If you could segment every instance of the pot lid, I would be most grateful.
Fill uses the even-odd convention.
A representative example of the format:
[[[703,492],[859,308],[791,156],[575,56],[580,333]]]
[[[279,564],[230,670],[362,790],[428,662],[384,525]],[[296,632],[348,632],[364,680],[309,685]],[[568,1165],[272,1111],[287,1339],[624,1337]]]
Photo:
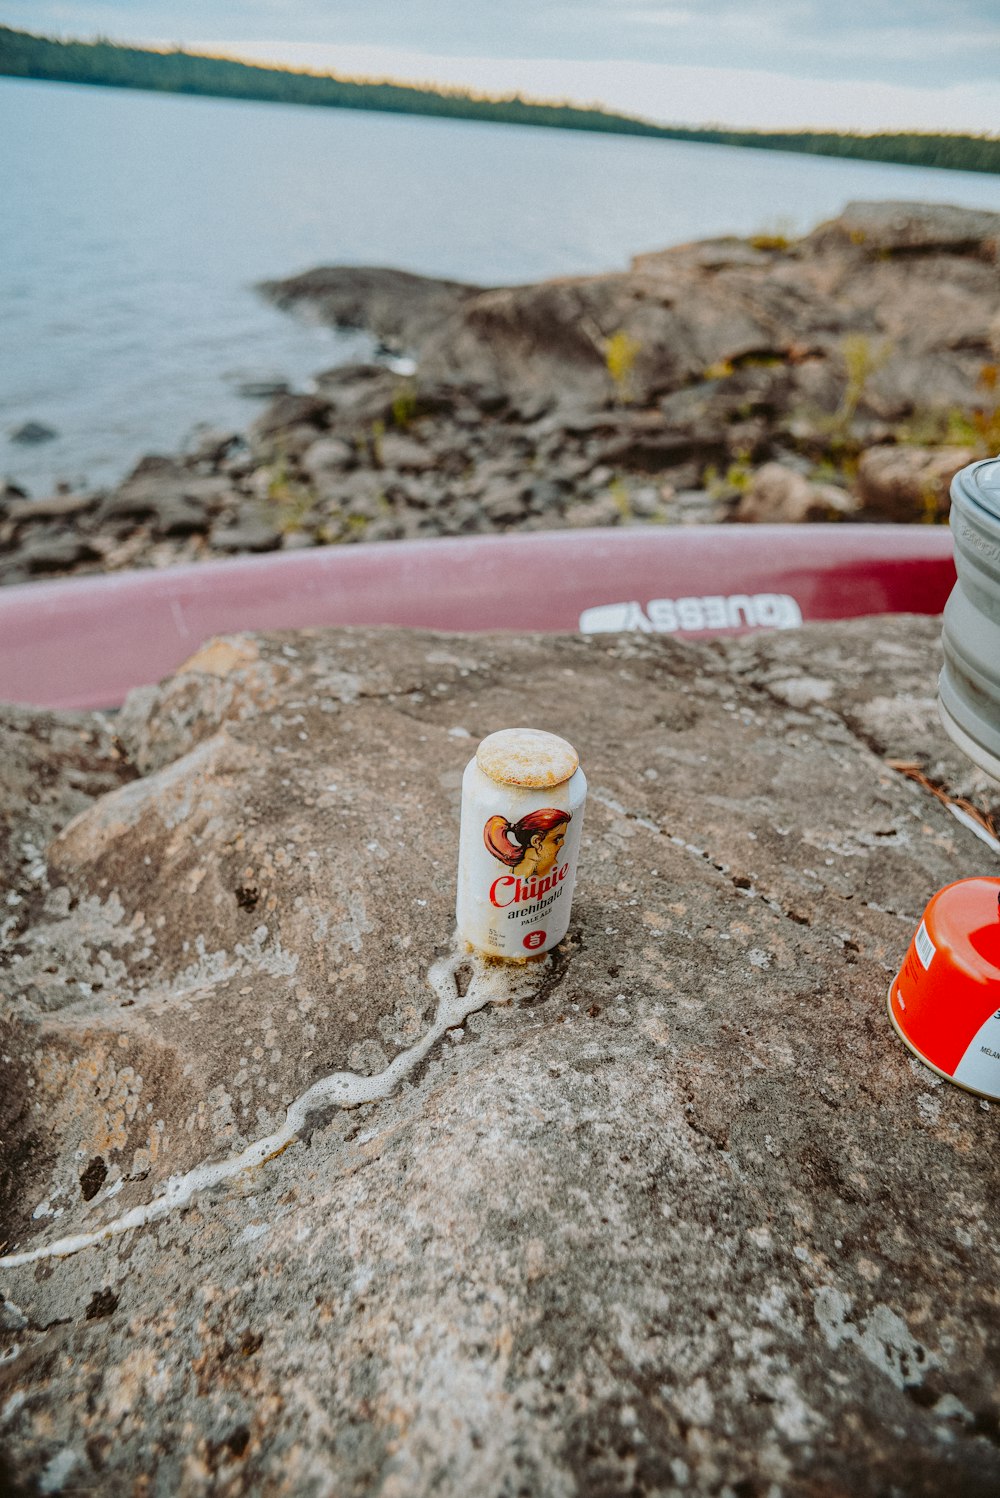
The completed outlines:
[[[967,466],[954,477],[952,488],[952,498],[957,499],[959,495],[975,504],[993,519],[1000,521],[1000,456]]]

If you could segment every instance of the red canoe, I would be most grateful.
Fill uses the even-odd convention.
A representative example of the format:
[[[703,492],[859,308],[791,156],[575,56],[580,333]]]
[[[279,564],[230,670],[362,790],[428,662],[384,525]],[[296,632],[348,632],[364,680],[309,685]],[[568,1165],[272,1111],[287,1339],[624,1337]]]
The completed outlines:
[[[635,629],[694,637],[889,612],[939,613],[955,581],[950,531],[942,527],[807,525],[772,527],[715,526],[557,532],[356,545],[14,586],[0,592],[0,700],[60,708],[116,707],[130,688],[159,679],[177,667],[210,635],[249,629],[389,625],[452,631],[597,631]]]

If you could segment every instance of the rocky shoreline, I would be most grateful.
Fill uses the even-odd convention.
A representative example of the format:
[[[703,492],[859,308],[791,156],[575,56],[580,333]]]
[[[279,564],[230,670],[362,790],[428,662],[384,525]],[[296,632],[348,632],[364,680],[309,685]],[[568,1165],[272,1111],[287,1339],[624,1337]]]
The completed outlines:
[[[278,304],[343,327],[364,328],[381,341],[385,362],[339,367],[318,376],[313,391],[278,395],[245,433],[204,430],[183,454],[145,456],[116,490],[31,498],[10,484],[0,491],[0,582],[179,563],[250,552],[415,537],[594,526],[819,520],[939,522],[947,517],[949,478],[963,464],[1000,449],[1000,215],[938,205],[861,202],[792,244],[776,236],[702,241],[635,258],[626,272],[492,290],[372,268],[325,268],[261,288]]]

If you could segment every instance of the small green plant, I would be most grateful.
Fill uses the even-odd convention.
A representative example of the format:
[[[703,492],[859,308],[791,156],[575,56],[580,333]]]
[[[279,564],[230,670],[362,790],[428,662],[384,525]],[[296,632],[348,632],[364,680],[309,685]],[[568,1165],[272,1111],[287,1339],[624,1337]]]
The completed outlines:
[[[276,455],[275,461],[268,474],[268,485],[267,492],[268,498],[280,503],[288,496],[290,485],[290,477],[287,458],[283,450],[279,449]]]
[[[417,399],[414,385],[412,381],[407,380],[400,383],[393,396],[391,407],[391,412],[394,425],[401,430],[407,430],[415,418],[417,410]]]
[[[285,454],[280,451],[269,473],[267,493],[267,500],[278,509],[275,521],[278,532],[285,534],[302,529],[305,523],[314,512],[316,497],[308,487],[292,478]]]
[[[971,417],[979,447],[985,456],[992,456],[1000,452],[1000,365],[991,362],[982,366],[978,381],[979,388],[984,392],[984,404],[973,411]]]
[[[946,517],[942,514],[940,498],[937,486],[932,481],[923,485],[921,492],[921,513],[919,519],[919,523],[930,525],[939,524]]]
[[[918,408],[898,430],[898,440],[910,445],[931,447],[945,445],[971,448],[979,457],[992,456],[1000,452],[1000,365],[988,363],[982,366],[977,383],[982,395],[981,400],[969,410],[954,406],[947,409],[935,408]]]
[[[604,353],[606,367],[615,389],[617,397],[622,404],[628,404],[633,395],[633,377],[636,360],[641,349],[641,344],[624,330],[619,330],[606,341]]]
[[[828,457],[824,457],[817,462],[810,474],[810,479],[816,483],[841,485],[843,481],[843,475],[841,469]]]
[[[608,486],[608,492],[621,517],[625,521],[635,518],[628,486],[622,478],[616,476]]]
[[[841,400],[834,417],[835,430],[843,434],[847,433],[870,380],[887,363],[893,348],[888,339],[876,347],[868,335],[855,332],[844,337],[841,344],[841,351],[846,373],[846,381]]]
[[[786,362],[786,356],[778,352],[770,352],[760,351],[746,354],[739,359],[739,366],[744,369],[769,368],[783,367]]]
[[[752,478],[752,469],[747,461],[742,458],[730,464],[726,472],[724,482],[727,488],[742,493],[749,488]]]
[[[783,251],[788,250],[793,242],[793,226],[790,218],[780,217],[760,231],[750,236],[749,242],[753,248],[762,251]]]
[[[702,474],[702,486],[713,500],[731,500],[745,492],[752,482],[753,472],[749,453],[741,452],[722,474],[715,464],[707,465]]]
[[[702,377],[706,380],[713,380],[730,378],[734,372],[734,365],[730,359],[719,359],[704,369]]]
[[[386,432],[385,420],[377,418],[371,422],[370,431],[370,443],[372,459],[375,466],[382,467],[382,442]]]

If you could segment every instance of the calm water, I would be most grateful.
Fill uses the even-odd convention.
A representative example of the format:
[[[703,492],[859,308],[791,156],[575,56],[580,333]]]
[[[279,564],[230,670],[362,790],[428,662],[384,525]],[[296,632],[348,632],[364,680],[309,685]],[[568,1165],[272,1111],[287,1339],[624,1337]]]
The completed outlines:
[[[177,448],[197,423],[245,426],[255,407],[234,392],[239,379],[276,375],[300,386],[319,369],[365,352],[365,341],[298,322],[272,310],[252,292],[255,281],[326,263],[375,263],[488,284],[622,267],[633,253],[711,234],[805,229],[855,198],[913,198],[1000,209],[1000,182],[993,177],[609,136],[155,95],[0,79],[0,337],[0,469],[40,494],[57,478],[96,483],[119,476],[143,450]],[[56,428],[59,438],[33,450],[9,443],[8,431],[30,418]]]

